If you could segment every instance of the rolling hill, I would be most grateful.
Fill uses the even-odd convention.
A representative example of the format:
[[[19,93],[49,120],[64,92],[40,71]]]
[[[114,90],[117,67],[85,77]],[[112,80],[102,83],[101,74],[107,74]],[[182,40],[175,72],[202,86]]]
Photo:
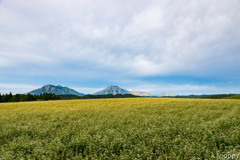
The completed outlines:
[[[240,99],[240,94],[238,95],[231,96],[229,97],[225,97],[225,99]]]
[[[52,85],[48,84],[49,85],[46,85],[38,89],[34,90],[30,92],[27,92],[34,95],[39,95],[45,93],[53,93],[57,95],[66,95],[64,94],[73,95],[83,96],[86,94],[80,93],[74,90],[67,87],[63,87],[59,85],[57,86]]]

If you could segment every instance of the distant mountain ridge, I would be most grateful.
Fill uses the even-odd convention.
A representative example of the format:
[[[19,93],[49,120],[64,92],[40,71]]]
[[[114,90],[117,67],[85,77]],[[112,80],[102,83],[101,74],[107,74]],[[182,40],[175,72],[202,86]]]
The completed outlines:
[[[138,96],[151,96],[149,93],[140,91],[130,91],[131,94]]]
[[[95,93],[92,95],[101,95],[114,94],[112,95],[121,94],[130,94],[138,96],[154,97],[162,97],[166,96],[169,97],[173,97],[177,95],[170,93],[166,93],[156,94],[152,95],[146,92],[138,91],[129,91],[125,89],[121,88],[117,86],[112,85],[110,86],[109,86],[105,89]]]
[[[114,94],[112,95],[120,94],[124,95],[125,94],[131,94],[137,96],[154,97],[165,97],[163,96],[169,97],[173,97],[177,95],[170,93],[152,94],[150,94],[146,92],[140,91],[129,91],[125,89],[121,88],[117,86],[111,85],[112,86],[108,86],[107,88],[93,94],[91,95],[103,95]],[[53,93],[57,95],[72,95],[83,96],[86,94],[80,93],[74,90],[67,87],[63,87],[59,85],[57,86],[49,84],[37,89],[27,93],[29,93],[35,95],[39,95],[45,93]]]
[[[112,95],[121,94],[132,94],[130,92],[117,86],[110,85],[112,86],[109,86],[105,89],[95,93],[92,95],[101,95],[114,94]]]
[[[84,96],[86,94],[80,93],[74,90],[67,87],[63,87],[59,85],[57,86],[52,85],[48,84],[49,85],[46,85],[38,89],[34,90],[30,92],[27,92],[34,95],[39,95],[45,93],[53,93],[57,95],[63,95],[67,94],[72,95]]]
[[[150,96],[163,97],[175,97],[176,95],[172,93],[161,93],[159,94],[151,94]]]

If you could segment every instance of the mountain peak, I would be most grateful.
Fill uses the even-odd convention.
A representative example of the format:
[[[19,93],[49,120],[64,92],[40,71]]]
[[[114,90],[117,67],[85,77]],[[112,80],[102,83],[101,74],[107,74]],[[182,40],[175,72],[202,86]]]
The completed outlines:
[[[61,95],[68,94],[73,95],[84,96],[84,94],[82,93],[80,93],[74,90],[67,87],[63,87],[59,85],[57,86],[49,84],[46,85],[38,89],[34,90],[28,93],[32,94],[37,95],[45,93],[53,93],[57,95]]]
[[[112,95],[121,94],[130,94],[130,92],[117,86],[111,85],[109,86],[105,89],[94,94],[95,95],[101,95],[114,94]]]
[[[120,88],[120,87],[113,85],[111,85],[106,88]]]

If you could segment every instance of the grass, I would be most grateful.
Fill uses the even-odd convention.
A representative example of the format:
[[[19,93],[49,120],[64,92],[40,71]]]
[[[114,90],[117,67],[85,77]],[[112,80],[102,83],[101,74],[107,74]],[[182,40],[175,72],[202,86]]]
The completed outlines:
[[[226,99],[240,99],[240,95],[234,95],[236,96],[226,97]]]
[[[126,99],[100,99],[80,100],[58,101],[32,102],[10,103],[0,104],[0,159],[195,159],[211,159],[211,154],[236,154],[240,153],[240,101],[223,99],[221,100],[197,99],[175,99],[153,98],[128,98]]]

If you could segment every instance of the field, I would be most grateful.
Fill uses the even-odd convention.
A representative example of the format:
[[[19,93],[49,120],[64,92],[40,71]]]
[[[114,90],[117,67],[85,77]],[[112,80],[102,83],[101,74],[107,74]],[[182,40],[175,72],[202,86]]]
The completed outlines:
[[[219,100],[201,99],[191,99],[137,98],[127,98],[123,99],[99,99],[54,101],[32,102],[8,103],[0,104],[0,159],[135,159],[211,159],[211,156],[216,156],[222,154],[240,154],[240,100],[233,100],[223,99]]]

